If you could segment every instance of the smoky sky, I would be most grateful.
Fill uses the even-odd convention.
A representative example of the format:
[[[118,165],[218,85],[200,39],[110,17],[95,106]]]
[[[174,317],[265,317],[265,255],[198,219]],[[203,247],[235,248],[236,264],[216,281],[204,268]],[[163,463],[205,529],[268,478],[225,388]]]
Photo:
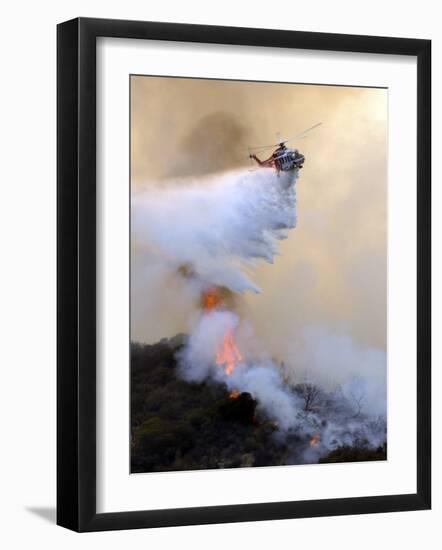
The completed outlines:
[[[288,138],[320,121],[322,125],[307,137],[293,144],[307,157],[297,183],[297,226],[280,246],[280,254],[272,265],[259,262],[254,271],[254,278],[262,290],[260,295],[245,294],[242,307],[263,346],[283,359],[290,354],[291,343],[305,327],[320,326],[337,333],[344,331],[359,344],[386,350],[387,234],[387,90],[366,88],[136,76],[131,78],[131,183],[133,191],[151,185],[161,187],[173,179],[179,184],[180,178],[200,178],[206,175],[249,166],[248,147],[274,143],[279,137]],[[144,284],[137,248],[132,246],[132,308],[131,331],[133,340],[151,343],[185,330],[188,315],[180,284],[172,278],[159,276],[156,288]]]

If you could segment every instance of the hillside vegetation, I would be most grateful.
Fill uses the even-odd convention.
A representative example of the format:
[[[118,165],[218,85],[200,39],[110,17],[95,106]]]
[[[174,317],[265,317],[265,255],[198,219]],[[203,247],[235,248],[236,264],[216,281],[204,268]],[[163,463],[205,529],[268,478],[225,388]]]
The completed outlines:
[[[277,437],[275,423],[257,412],[257,403],[249,393],[241,393],[234,399],[230,397],[225,386],[212,381],[199,383],[186,382],[178,377],[175,354],[182,343],[182,336],[153,345],[131,344],[131,473],[145,472],[280,465],[293,463],[294,449],[302,450],[309,442],[299,436],[292,434],[289,438]],[[321,462],[332,462],[350,460],[374,460],[385,459],[385,447],[374,451],[366,448],[342,447],[321,458]],[[299,391],[306,391],[301,386]]]

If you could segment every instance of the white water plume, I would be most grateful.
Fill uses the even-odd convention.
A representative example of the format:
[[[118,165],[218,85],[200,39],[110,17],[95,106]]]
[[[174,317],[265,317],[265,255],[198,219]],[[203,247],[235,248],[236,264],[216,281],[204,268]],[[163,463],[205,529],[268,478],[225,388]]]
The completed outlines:
[[[273,169],[262,169],[254,171],[241,170],[196,181],[188,180],[172,183],[168,187],[156,188],[152,186],[143,191],[135,193],[132,198],[132,232],[135,245],[174,269],[186,266],[198,279],[211,285],[222,286],[239,293],[249,290],[260,292],[249,273],[250,268],[259,258],[272,263],[277,251],[277,240],[287,237],[287,231],[296,225],[295,196],[295,183],[297,172],[283,172],[278,176]]]

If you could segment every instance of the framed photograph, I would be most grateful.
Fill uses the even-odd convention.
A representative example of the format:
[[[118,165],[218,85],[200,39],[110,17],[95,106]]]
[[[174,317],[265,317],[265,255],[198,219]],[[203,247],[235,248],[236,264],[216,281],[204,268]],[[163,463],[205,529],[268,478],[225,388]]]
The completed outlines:
[[[58,25],[58,369],[57,404],[58,422],[57,523],[77,532],[430,509],[431,503],[430,211],[431,43],[427,40],[81,18]]]

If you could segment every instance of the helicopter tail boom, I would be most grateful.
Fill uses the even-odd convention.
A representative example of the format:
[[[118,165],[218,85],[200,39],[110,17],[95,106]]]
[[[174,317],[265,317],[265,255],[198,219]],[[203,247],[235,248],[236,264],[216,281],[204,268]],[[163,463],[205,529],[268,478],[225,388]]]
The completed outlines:
[[[258,165],[262,167],[274,167],[274,162],[272,158],[265,160],[261,160],[254,154],[250,154],[249,157],[257,162]]]

